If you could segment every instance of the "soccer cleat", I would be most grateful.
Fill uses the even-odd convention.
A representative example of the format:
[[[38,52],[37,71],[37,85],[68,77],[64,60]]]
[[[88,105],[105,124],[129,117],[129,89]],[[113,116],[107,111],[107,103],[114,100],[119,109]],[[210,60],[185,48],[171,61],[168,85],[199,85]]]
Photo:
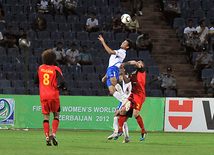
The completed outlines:
[[[111,134],[108,138],[107,136],[107,139],[110,140],[114,138],[119,134],[116,133]]]
[[[142,137],[140,138],[140,142],[141,141],[145,140],[146,136],[148,136],[148,133],[142,133]]]
[[[46,145],[48,146],[52,146],[51,143],[50,138],[47,138],[46,141]]]
[[[122,143],[126,143],[130,142],[130,138],[129,137],[125,137],[125,138]]]
[[[119,132],[115,138],[114,136],[114,140],[116,140],[121,136],[122,136],[123,133],[121,132]]]
[[[56,136],[52,135],[50,136],[50,140],[52,140],[54,146],[58,146],[58,143],[56,139]]]

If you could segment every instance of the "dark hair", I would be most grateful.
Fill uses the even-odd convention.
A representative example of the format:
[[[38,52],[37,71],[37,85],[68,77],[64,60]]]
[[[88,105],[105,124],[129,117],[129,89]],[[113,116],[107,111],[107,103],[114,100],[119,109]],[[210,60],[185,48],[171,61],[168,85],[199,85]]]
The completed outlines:
[[[54,65],[56,62],[56,56],[55,52],[51,49],[47,49],[49,50],[45,50],[42,54],[42,62],[47,65]]]
[[[82,45],[82,49],[84,47],[88,48],[87,47],[86,45]]]
[[[123,14],[119,11],[117,11],[117,15],[119,14]]]
[[[62,46],[62,42],[57,42],[57,45],[61,44]]]
[[[203,19],[198,22],[200,26],[205,20]]]
[[[129,48],[128,49],[132,48],[133,46],[133,41],[129,39],[126,39],[126,40],[128,43]]]
[[[93,14],[95,17],[96,15],[96,13],[94,12],[90,13]]]
[[[193,22],[193,20],[192,19],[188,19],[188,22]]]
[[[13,28],[13,26],[9,26],[8,29]]]
[[[72,43],[71,46],[76,46],[76,44],[74,43]]]
[[[24,32],[24,28],[19,28],[19,31],[23,30]]]

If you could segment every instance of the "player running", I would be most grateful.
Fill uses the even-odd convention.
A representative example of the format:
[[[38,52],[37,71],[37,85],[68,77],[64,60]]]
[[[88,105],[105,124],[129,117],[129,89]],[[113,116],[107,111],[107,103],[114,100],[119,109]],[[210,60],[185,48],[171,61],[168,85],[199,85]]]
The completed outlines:
[[[110,95],[112,95],[118,100],[121,102],[125,97],[121,87],[117,82],[117,81],[119,77],[119,68],[126,56],[126,50],[128,50],[132,45],[132,41],[128,39],[127,39],[121,44],[120,49],[116,50],[112,50],[112,49],[108,47],[104,40],[104,39],[100,34],[98,38],[100,40],[104,47],[106,51],[110,54],[109,63],[107,71],[107,74],[102,78],[102,82],[107,81],[107,84]]]
[[[106,139],[110,140],[114,138],[116,139],[118,139],[114,137],[117,137],[118,135],[118,129],[119,125],[118,122],[120,110],[122,109],[122,103],[121,101],[117,108],[114,116],[113,127],[113,134],[112,134]],[[131,82],[127,83],[124,82],[123,77],[121,74],[119,77],[119,82],[120,80],[123,85],[123,91],[126,98],[128,98],[131,93],[132,85],[131,87]],[[123,142],[124,143],[128,143],[130,141],[129,136],[128,127],[127,122],[124,122],[123,128],[123,132],[125,136],[125,138]],[[128,117],[132,116],[132,113],[129,114],[131,115],[127,115],[127,120],[128,118]],[[128,77],[128,74],[126,74],[126,77]]]
[[[145,130],[143,121],[139,113],[143,104],[143,103],[145,100],[145,88],[146,74],[144,66],[144,63],[141,61],[135,62],[137,61],[131,61],[124,63],[120,66],[123,67],[126,65],[133,65],[136,69],[128,78],[126,77],[124,71],[122,74],[125,82],[127,83],[131,81],[132,87],[131,94],[128,98],[120,113],[119,124],[119,132],[118,137],[122,135],[122,129],[123,125],[126,120],[126,114],[129,110],[133,109],[133,114],[137,121],[141,129],[141,133],[142,137],[141,136],[140,141],[145,140],[145,138],[147,135],[146,131]]]
[[[40,66],[38,70],[37,74],[35,78],[35,83],[39,84],[40,96],[41,103],[42,109],[42,113],[44,114],[44,118],[43,125],[46,138],[46,144],[47,146],[51,146],[51,139],[53,143],[53,145],[58,146],[58,143],[55,135],[58,128],[59,122],[60,107],[59,94],[59,90],[57,89],[61,88],[64,90],[66,90],[65,86],[65,82],[61,71],[59,67],[52,65],[56,63],[56,55],[53,50],[50,49],[43,52],[42,57],[43,65]],[[52,112],[54,116],[54,118],[52,124],[52,131],[50,137],[49,134],[49,124],[50,112]]]

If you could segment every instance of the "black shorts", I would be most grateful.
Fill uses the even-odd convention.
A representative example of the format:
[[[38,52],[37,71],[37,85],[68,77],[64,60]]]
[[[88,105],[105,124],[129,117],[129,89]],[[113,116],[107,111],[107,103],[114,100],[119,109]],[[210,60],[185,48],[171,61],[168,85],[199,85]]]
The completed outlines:
[[[130,109],[126,114],[127,117],[132,118],[133,112],[133,108],[130,108]]]

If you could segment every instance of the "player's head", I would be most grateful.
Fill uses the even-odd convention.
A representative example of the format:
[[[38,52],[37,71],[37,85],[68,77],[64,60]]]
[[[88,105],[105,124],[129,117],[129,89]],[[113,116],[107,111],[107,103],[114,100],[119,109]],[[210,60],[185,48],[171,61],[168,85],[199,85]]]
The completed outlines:
[[[42,62],[47,65],[54,65],[56,62],[56,56],[55,52],[51,49],[47,49],[49,50],[45,50],[42,54]]]
[[[133,42],[129,39],[127,39],[123,42],[122,43],[120,47],[121,48],[127,50],[131,48],[133,44]]]
[[[137,61],[137,63],[142,67],[146,66],[145,65],[142,60]]]

